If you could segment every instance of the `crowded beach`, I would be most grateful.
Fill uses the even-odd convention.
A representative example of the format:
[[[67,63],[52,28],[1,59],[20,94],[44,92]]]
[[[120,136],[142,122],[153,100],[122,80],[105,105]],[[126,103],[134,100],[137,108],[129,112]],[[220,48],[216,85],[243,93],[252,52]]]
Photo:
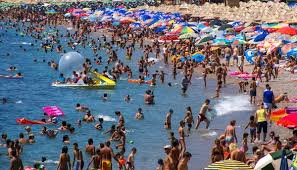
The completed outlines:
[[[279,170],[297,169],[297,105],[297,17],[294,11],[296,7],[284,3],[251,1],[232,8],[219,4],[190,5],[186,4],[167,6],[153,2],[118,2],[108,3],[96,2],[19,4],[4,2],[0,2],[0,44],[2,48],[0,82],[10,87],[2,87],[0,91],[1,135],[0,169],[21,170],[43,170],[48,169],[67,170],[76,169],[117,170],[152,169],[163,170],[232,169]],[[226,115],[220,115],[216,105],[232,95],[249,108],[243,112],[231,111]],[[15,100],[25,94],[17,86],[29,88],[45,80],[42,89],[30,92],[29,100],[35,94],[39,101],[30,108],[25,107],[27,101]],[[62,95],[56,100],[49,98],[51,91]],[[205,146],[192,145],[199,138],[203,138]],[[88,97],[101,103],[86,105]],[[159,111],[159,107],[167,111],[150,116],[147,113]],[[6,118],[11,114],[16,118],[8,125]],[[30,40],[30,42],[6,45],[13,41]],[[207,157],[207,166],[200,162],[200,157]],[[141,166],[152,159],[153,165]],[[100,115],[96,115],[97,107],[102,109]],[[150,138],[159,138],[154,143],[150,143]],[[228,117],[230,120],[222,119],[215,123],[221,117]],[[207,154],[198,154],[207,148]],[[53,146],[47,146],[47,141],[51,141]],[[56,161],[49,161],[49,157],[54,157]],[[15,108],[23,109],[9,113]],[[21,66],[13,62],[26,63]],[[37,154],[40,160],[33,160]],[[20,62],[15,57],[23,57]],[[137,159],[142,155],[147,159]],[[46,78],[39,76],[46,73]],[[70,101],[76,105],[66,104]],[[220,124],[226,128],[219,129]]]

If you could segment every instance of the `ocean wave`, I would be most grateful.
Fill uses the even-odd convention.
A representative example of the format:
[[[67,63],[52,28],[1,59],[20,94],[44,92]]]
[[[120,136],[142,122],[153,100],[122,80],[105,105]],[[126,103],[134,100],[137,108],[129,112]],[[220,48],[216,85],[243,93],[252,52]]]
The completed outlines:
[[[216,112],[215,114],[218,116],[220,116],[232,113],[232,112],[245,111],[249,111],[253,110],[253,106],[252,108],[251,105],[249,101],[249,97],[245,95],[239,95],[237,96],[226,96],[224,97],[220,100],[218,102],[213,108]]]

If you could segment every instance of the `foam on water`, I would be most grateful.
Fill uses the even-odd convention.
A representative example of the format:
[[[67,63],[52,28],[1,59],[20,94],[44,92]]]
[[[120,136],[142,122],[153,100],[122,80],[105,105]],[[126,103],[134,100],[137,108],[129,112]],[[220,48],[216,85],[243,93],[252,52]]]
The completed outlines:
[[[14,42],[10,44],[18,44],[27,45],[31,45],[31,43],[29,42]]]
[[[216,115],[219,116],[230,114],[233,112],[244,111],[250,111],[254,109],[250,106],[249,97],[245,95],[239,95],[237,96],[226,96],[219,100],[217,104],[213,107],[216,112]]]
[[[147,61],[152,62],[150,61],[158,62],[159,60],[159,59],[152,57],[151,57],[147,59],[149,60]]]
[[[209,131],[208,133],[202,134],[200,135],[203,137],[209,137],[216,136],[219,134],[217,132],[213,131]]]
[[[17,103],[15,104],[20,104],[24,103],[20,100],[15,102]]]
[[[99,115],[96,117],[101,118],[103,118],[104,121],[111,122],[115,122],[116,120],[116,119],[109,116],[103,115]]]
[[[58,164],[60,162],[58,161],[50,160],[46,160],[44,163],[47,164]],[[37,163],[42,163],[41,161],[33,161]]]

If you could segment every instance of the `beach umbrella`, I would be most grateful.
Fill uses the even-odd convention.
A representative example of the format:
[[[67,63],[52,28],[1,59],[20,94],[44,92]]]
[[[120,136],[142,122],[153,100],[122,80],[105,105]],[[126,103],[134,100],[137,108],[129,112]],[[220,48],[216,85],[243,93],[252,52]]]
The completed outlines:
[[[276,122],[277,125],[289,128],[296,128],[297,126],[297,114],[290,114],[282,118]]]
[[[242,45],[247,43],[247,42],[243,40],[237,39],[238,40],[234,40],[232,44],[235,45]]]
[[[269,33],[265,31],[263,31],[263,32],[256,36],[253,41],[256,42],[263,41],[265,38]]]
[[[297,35],[297,29],[296,28],[288,27],[284,27],[276,31],[277,32],[282,34],[293,35]]]
[[[121,23],[117,21],[113,21],[115,22],[112,22],[112,26],[120,26],[121,24]]]
[[[205,56],[199,53],[197,53],[191,56],[192,60],[199,63],[205,60]]]
[[[259,160],[255,166],[254,170],[264,170],[279,169],[281,164],[282,157],[284,154],[287,158],[288,164],[289,167],[292,163],[292,162],[294,155],[292,151],[288,150],[281,150],[271,153],[268,154]]]
[[[195,33],[195,31],[190,27],[186,26],[185,28],[184,26],[180,33],[181,34],[191,33]]]
[[[195,38],[199,37],[199,35],[195,33],[185,33],[187,34],[183,34],[179,36],[179,39],[184,39]]]
[[[218,30],[226,30],[228,28],[233,28],[232,25],[226,24],[223,25],[218,28]]]
[[[206,37],[202,37],[198,42],[195,43],[198,44],[202,44],[215,39],[214,38],[213,36],[204,36]]]
[[[283,150],[281,161],[280,170],[289,170],[288,162],[287,159],[286,152],[287,151]]]
[[[243,170],[253,170],[253,168],[247,165],[242,162],[234,160],[223,160],[225,161],[216,162],[210,165],[206,168],[203,169],[206,170],[222,170],[227,169],[225,170],[229,169],[232,170],[230,169]]]
[[[244,55],[246,59],[250,64],[254,64],[254,58],[257,52],[258,51],[251,49],[249,49],[245,51]]]
[[[289,43],[291,44],[286,44],[281,47],[281,51],[282,55],[286,55],[287,53],[288,52],[294,48],[295,47],[297,47],[297,43]]]

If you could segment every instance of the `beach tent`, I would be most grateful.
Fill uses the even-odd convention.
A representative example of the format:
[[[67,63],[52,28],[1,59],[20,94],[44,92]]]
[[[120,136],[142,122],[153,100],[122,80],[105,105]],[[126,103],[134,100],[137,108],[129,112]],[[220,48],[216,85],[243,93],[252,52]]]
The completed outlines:
[[[230,169],[243,170],[253,170],[253,168],[247,165],[242,162],[234,160],[223,160],[225,161],[216,162],[210,165],[206,168],[203,169],[206,170],[220,170],[227,169],[225,170],[229,169],[232,170]]]
[[[192,60],[199,63],[205,60],[205,56],[199,53],[197,53],[191,56]]]
[[[288,150],[281,150],[271,153],[268,154],[259,160],[256,165],[254,169],[257,170],[267,170],[280,169],[280,167],[283,153],[287,158],[288,160],[288,166],[291,166],[294,155],[292,151]]]
[[[286,55],[288,56],[286,57],[295,57],[297,60],[297,47],[292,48],[290,51],[288,51]]]
[[[288,52],[294,48],[295,47],[297,47],[297,43],[289,43],[291,44],[286,44],[281,47],[281,51],[282,55],[286,55],[287,53]]]

